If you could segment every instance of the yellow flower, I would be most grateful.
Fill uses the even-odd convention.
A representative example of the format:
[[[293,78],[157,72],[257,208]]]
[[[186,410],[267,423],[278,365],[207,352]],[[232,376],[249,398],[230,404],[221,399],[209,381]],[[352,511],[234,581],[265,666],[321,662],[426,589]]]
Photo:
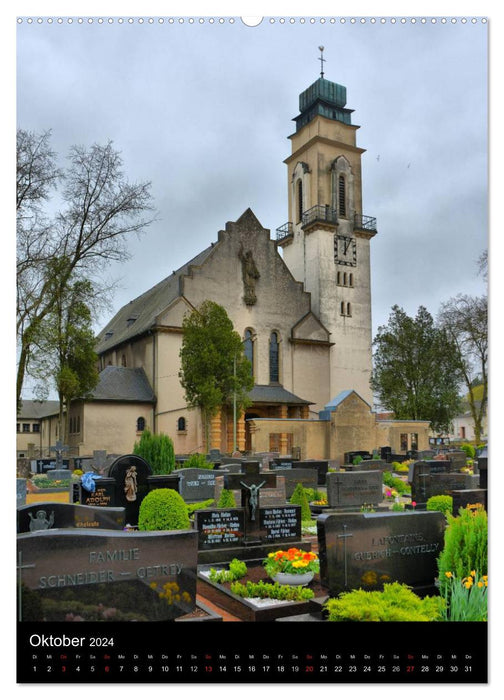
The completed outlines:
[[[478,584],[477,584],[479,588],[481,588],[485,585],[484,584],[482,581],[478,581]]]
[[[452,578],[453,575],[452,572],[448,571],[444,573],[447,578]]]
[[[463,580],[463,582],[467,590],[468,589],[472,587],[473,582],[471,578],[466,579],[468,580]]]
[[[476,571],[474,570],[473,569],[470,573],[471,576],[474,577],[476,576]]]

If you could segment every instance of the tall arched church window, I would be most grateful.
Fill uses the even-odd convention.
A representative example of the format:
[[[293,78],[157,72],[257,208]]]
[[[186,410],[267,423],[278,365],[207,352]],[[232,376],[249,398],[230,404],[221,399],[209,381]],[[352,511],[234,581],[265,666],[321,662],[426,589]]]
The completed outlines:
[[[338,179],[338,212],[339,216],[346,217],[346,188],[345,177],[341,174]]]
[[[185,431],[186,429],[186,421],[185,417],[179,417],[177,423],[177,430],[180,431]]]
[[[250,361],[251,365],[251,373],[253,376],[254,370],[254,356],[253,337],[251,329],[246,329],[244,336],[244,340],[243,344],[245,357]]]
[[[145,420],[143,417],[139,417],[137,420],[137,432],[141,432],[145,430]]]
[[[303,185],[301,179],[297,180],[297,221],[298,223],[302,221],[303,211]]]
[[[279,349],[278,336],[276,332],[272,332],[270,337],[269,358],[270,382],[279,382]]]

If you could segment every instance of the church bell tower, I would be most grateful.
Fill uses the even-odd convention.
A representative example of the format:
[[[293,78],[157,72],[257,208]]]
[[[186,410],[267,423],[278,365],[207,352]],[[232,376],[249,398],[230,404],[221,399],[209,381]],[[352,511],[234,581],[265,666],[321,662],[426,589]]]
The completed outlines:
[[[343,390],[354,390],[372,406],[373,400],[369,383],[372,365],[371,295],[370,282],[370,240],[377,234],[376,219],[362,213],[361,155],[366,151],[356,145],[357,126],[351,123],[352,110],[346,108],[346,88],[323,77],[323,47],[321,47],[321,76],[299,96],[299,115],[295,117],[296,131],[291,135],[292,153],[285,161],[288,168],[288,201],[289,221],[277,230],[277,245],[282,247],[284,260],[294,277],[304,283],[306,291],[311,293],[312,309],[330,333],[331,348],[330,367],[330,398],[334,398]]]

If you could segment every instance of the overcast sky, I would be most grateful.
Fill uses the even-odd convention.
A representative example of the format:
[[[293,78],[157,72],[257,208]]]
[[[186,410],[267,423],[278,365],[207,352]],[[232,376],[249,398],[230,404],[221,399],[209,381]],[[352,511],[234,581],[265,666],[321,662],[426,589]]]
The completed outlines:
[[[149,180],[158,219],[140,238],[130,240],[131,261],[109,268],[108,276],[120,280],[110,311],[97,321],[97,332],[119,308],[171,273],[217,238],[218,231],[250,207],[270,233],[288,220],[286,164],[300,93],[320,76],[319,45],[325,46],[325,78],[347,87],[347,107],[354,110],[351,123],[358,125],[357,145],[367,150],[362,156],[363,214],[377,217],[378,233],[371,243],[373,335],[396,303],[413,315],[422,304],[435,316],[442,302],[459,293],[482,294],[486,287],[478,274],[477,259],[487,247],[488,222],[487,135],[487,25],[481,22],[420,22],[364,21],[304,21],[265,17],[258,27],[246,27],[237,16],[234,23],[185,18],[139,23],[137,14],[130,24],[126,15],[103,16],[105,21],[61,22],[20,22],[17,29],[17,127],[32,131],[52,130],[52,145],[64,161],[71,145],[113,142],[123,157],[125,172],[131,181]]]

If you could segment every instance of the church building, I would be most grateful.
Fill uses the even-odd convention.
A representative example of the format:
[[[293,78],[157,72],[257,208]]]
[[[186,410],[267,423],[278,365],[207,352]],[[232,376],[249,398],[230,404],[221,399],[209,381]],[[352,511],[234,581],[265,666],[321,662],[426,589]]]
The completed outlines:
[[[243,341],[245,354],[251,361],[254,380],[250,406],[234,425],[232,411],[224,407],[211,422],[210,447],[226,452],[263,449],[288,454],[296,446],[292,424],[312,425],[317,435],[341,397],[356,403],[365,414],[367,442],[377,447],[370,384],[372,357],[370,242],[377,232],[376,220],[362,210],[361,154],[365,151],[356,145],[357,126],[351,123],[352,110],[346,107],[346,88],[324,78],[323,74],[300,95],[290,155],[286,159],[289,222],[277,228],[273,237],[249,209],[219,232],[216,241],[176,271],[119,310],[99,335],[97,348],[100,364],[100,382],[91,400],[73,402],[70,411],[70,447],[85,455],[98,448],[120,453],[130,452],[144,428],[171,436],[177,454],[206,451],[200,411],[187,405],[179,378],[183,317],[208,299],[223,306]],[[331,440],[325,436],[313,457],[332,456],[335,450],[320,447]],[[367,448],[354,445],[346,449]]]

